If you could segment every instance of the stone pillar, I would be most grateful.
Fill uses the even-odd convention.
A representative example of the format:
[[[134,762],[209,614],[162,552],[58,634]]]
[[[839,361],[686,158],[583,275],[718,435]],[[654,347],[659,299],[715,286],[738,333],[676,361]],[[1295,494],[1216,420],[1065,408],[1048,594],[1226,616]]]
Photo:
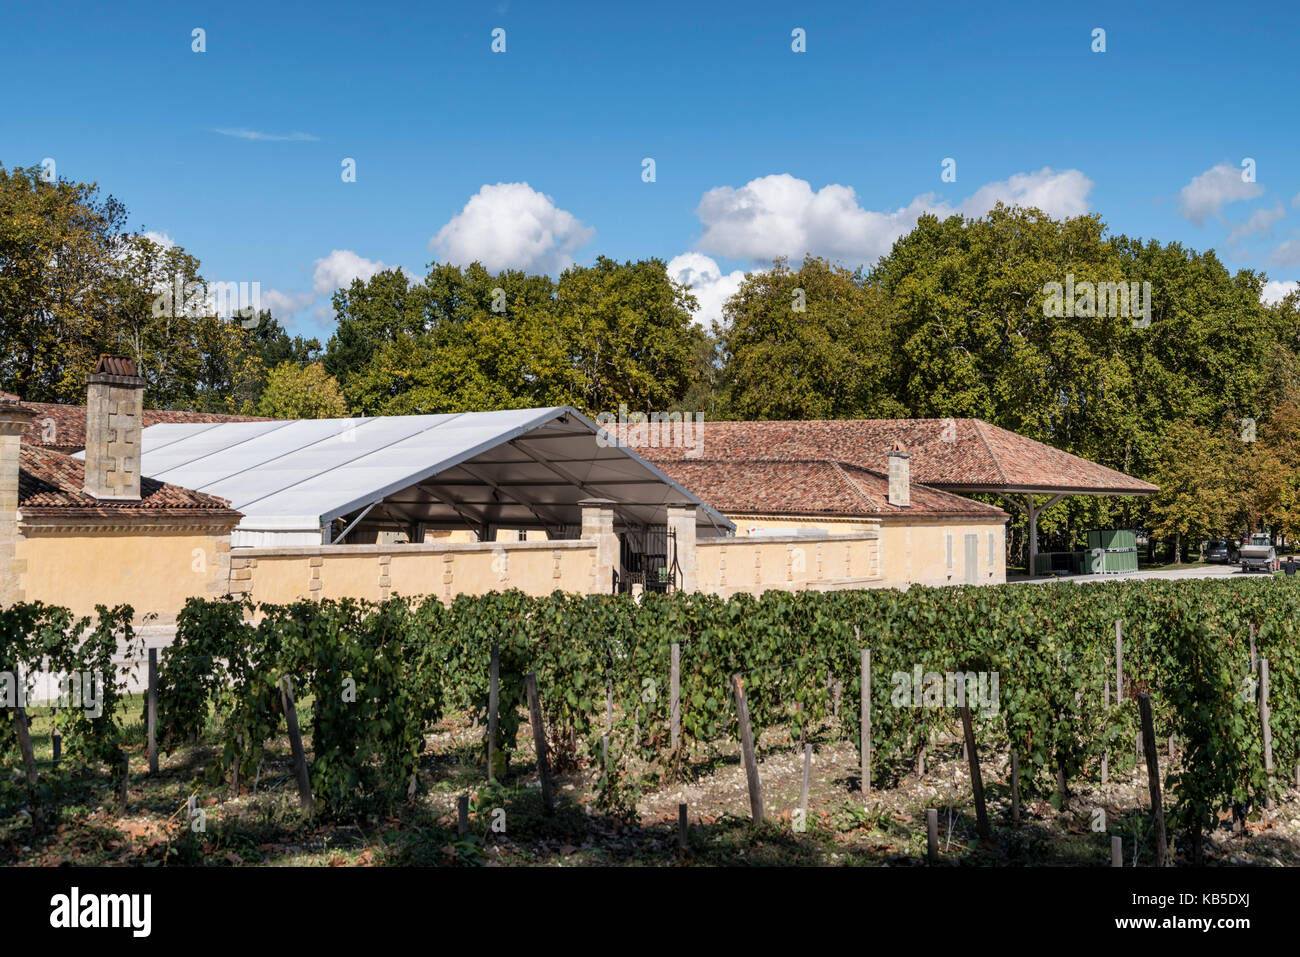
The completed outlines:
[[[620,546],[618,537],[614,530],[614,501],[607,499],[586,499],[577,503],[581,509],[581,539],[597,542],[597,553],[591,590],[595,594],[610,593],[613,588],[613,576],[615,571],[621,571]]]
[[[888,455],[888,485],[887,500],[890,505],[900,507],[910,507],[910,455],[897,442]]]
[[[16,544],[18,535],[19,468],[22,430],[35,418],[35,412],[23,406],[13,397],[3,396],[0,400],[0,607],[23,600],[22,569],[16,559]]]
[[[667,527],[675,536],[677,562],[680,574],[679,590],[689,593],[698,591],[697,558],[696,542],[697,538],[697,522],[698,506],[692,504],[667,506]]]
[[[141,497],[140,468],[143,394],[145,381],[137,375],[134,361],[115,356],[102,356],[87,381],[88,387],[84,491],[97,499],[117,501],[139,501]]]

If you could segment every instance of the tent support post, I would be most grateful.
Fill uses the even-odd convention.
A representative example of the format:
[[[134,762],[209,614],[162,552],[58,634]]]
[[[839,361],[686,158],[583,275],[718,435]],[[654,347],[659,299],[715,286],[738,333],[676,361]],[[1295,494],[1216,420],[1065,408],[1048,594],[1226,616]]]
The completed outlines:
[[[335,544],[340,543],[375,506],[379,504],[383,500],[377,500],[368,505],[358,514],[330,544]]]

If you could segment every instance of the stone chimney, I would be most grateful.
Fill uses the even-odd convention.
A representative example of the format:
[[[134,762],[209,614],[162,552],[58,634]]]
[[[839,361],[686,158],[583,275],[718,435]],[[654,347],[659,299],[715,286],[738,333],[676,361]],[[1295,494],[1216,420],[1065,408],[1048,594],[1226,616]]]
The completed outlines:
[[[901,443],[896,442],[888,455],[888,491],[887,500],[890,505],[900,507],[910,507],[910,456]]]
[[[97,499],[119,501],[139,501],[141,496],[140,469],[144,380],[138,376],[134,361],[123,357],[102,355],[87,381],[88,389],[86,420],[85,477],[84,491]]]
[[[0,392],[0,605],[7,605],[22,600],[21,570],[16,563],[17,517],[19,493],[19,468],[22,431],[35,417],[35,411],[21,405],[15,397]]]

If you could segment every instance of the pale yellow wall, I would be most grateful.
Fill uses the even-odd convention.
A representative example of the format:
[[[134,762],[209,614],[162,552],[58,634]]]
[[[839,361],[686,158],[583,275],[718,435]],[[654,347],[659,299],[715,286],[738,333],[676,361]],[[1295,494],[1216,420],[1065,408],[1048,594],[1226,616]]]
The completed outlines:
[[[1004,583],[1006,578],[1005,541],[1005,523],[997,521],[971,521],[965,522],[914,519],[908,522],[885,522],[882,527],[882,577],[891,586],[906,586],[910,584],[939,585],[964,584],[968,581],[965,564],[965,535],[972,534],[978,536],[974,581],[979,584]],[[947,538],[952,535],[952,566],[948,567]],[[989,533],[994,536],[992,563],[989,562]]]
[[[727,596],[741,592],[759,593],[771,589],[792,590],[855,587],[873,587],[879,580],[879,542],[874,531],[864,531],[857,534],[818,538],[771,536],[740,536],[728,539],[700,539],[696,547],[698,588],[703,592]]]
[[[225,593],[229,566],[229,531],[173,530],[143,527],[130,531],[80,531],[35,534],[18,538],[15,555],[21,564],[22,599],[67,607],[77,615],[93,615],[95,605],[131,604],[138,622],[153,612],[159,624],[172,623],[188,597],[213,598]]]
[[[735,523],[737,538],[749,537],[752,529],[820,529],[832,535],[843,535],[870,529],[878,530],[881,536],[878,557],[880,578],[887,586],[902,587],[916,583],[929,585],[966,584],[964,536],[973,533],[979,538],[975,580],[981,584],[1006,582],[1005,521],[972,519],[928,519],[909,516],[902,519],[891,516],[877,519],[842,519],[830,517],[804,517],[727,513],[727,517]],[[953,535],[953,567],[948,569],[946,537]],[[993,558],[990,563],[988,537],[991,532],[994,536]]]
[[[258,602],[284,603],[305,598],[353,598],[379,600],[395,595],[410,597],[434,595],[448,602],[458,594],[481,594],[515,588],[532,595],[546,595],[555,590],[587,594],[594,588],[596,543],[579,541],[543,542],[330,546],[271,548],[237,548],[231,553],[232,588]]]

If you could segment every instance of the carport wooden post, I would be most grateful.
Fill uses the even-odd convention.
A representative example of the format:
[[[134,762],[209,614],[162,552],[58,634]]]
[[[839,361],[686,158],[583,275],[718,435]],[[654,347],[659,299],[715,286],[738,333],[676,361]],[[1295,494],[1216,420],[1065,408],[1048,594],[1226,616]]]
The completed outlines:
[[[1038,511],[1035,507],[1032,494],[1025,495],[1027,523],[1027,574],[1031,577],[1036,576],[1036,557],[1038,552],[1037,543],[1037,527]]]
[[[1036,576],[1036,557],[1038,553],[1037,532],[1037,524],[1041,513],[1065,497],[1064,493],[1051,495],[1043,504],[1036,506],[1033,493],[1024,494],[1024,505],[1027,518],[1027,543],[1028,547],[1027,572],[1028,576],[1032,577]]]

